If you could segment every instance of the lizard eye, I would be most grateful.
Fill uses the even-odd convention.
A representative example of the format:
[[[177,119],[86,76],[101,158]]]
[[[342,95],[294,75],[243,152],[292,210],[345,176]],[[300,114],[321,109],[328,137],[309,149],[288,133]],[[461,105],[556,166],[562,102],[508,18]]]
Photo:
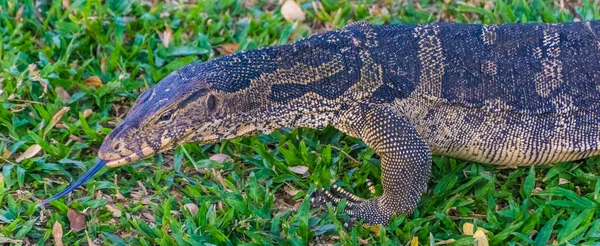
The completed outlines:
[[[209,97],[207,99],[207,107],[210,112],[214,111],[216,108],[216,99],[214,95],[209,95]]]
[[[172,116],[172,112],[170,111],[165,112],[162,116],[158,119],[162,122],[165,122],[171,120]]]

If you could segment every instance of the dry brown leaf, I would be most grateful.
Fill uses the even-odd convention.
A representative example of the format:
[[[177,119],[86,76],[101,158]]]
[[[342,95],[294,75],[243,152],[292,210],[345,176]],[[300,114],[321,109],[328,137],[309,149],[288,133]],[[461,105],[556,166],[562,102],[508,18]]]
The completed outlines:
[[[453,239],[450,239],[441,241],[435,243],[435,245],[444,245],[453,243],[457,240]]]
[[[69,135],[69,139],[74,140],[72,141],[83,142],[83,139],[82,139],[78,137],[73,135]]]
[[[226,161],[231,161],[232,159],[229,155],[225,154],[214,154],[216,155],[212,155],[209,159],[219,163],[222,163]]]
[[[62,102],[66,104],[67,103],[69,103],[71,99],[71,95],[62,87],[57,87],[56,86],[55,91],[59,97]]]
[[[97,76],[90,76],[84,80],[84,84],[89,87],[99,88],[100,87],[103,85],[102,80]]]
[[[68,218],[70,223],[70,227],[73,231],[74,232],[78,232],[86,228],[86,220],[85,215],[78,212],[70,208],[68,209],[67,216]]]
[[[70,7],[70,3],[69,1],[71,0],[62,0],[63,9],[67,9]]]
[[[559,178],[559,185],[561,185],[565,184],[570,183],[570,181],[566,179],[562,178]]]
[[[188,210],[192,216],[195,216],[198,212],[199,208],[197,207],[198,206],[192,203],[188,203],[183,206],[185,210]]]
[[[304,21],[305,19],[305,14],[301,8],[297,3],[292,0],[288,0],[282,5],[281,9],[281,13],[284,18],[285,19],[289,21]]]
[[[11,112],[15,113],[23,111],[26,107],[24,104],[16,104],[12,106],[10,110],[11,110]]]
[[[60,120],[63,115],[70,110],[70,107],[64,107],[58,111],[52,118],[49,124],[48,129],[50,129],[54,127]],[[44,134],[44,139],[45,137],[45,132]]]
[[[106,204],[106,208],[113,213],[113,217],[117,218],[121,217],[122,213],[119,209],[109,204]]]
[[[55,245],[59,246],[63,246],[62,238],[63,236],[63,232],[62,225],[57,221],[56,221],[53,226],[52,233],[55,243]]]
[[[83,117],[86,118],[90,116],[93,112],[91,109],[87,109],[83,111]]]
[[[487,237],[485,234],[484,230],[480,229],[478,229],[473,236],[474,239],[475,237],[475,241],[474,245],[477,246],[488,246],[489,244]]]
[[[303,176],[307,174],[309,169],[305,166],[292,166],[294,167],[289,167],[290,170],[295,173]]]
[[[299,190],[293,189],[291,187],[287,186],[284,187],[284,192],[288,194],[289,196],[294,197],[298,192],[299,194]]]
[[[15,20],[19,21],[20,23],[22,20],[22,18],[21,17],[24,9],[24,5],[21,5],[21,6],[18,10],[15,16]]]
[[[20,162],[26,159],[32,158],[34,156],[43,148],[37,144],[33,144],[35,145],[32,145],[24,152],[16,158],[16,162]]]
[[[28,69],[29,69],[29,73],[32,78],[30,78],[34,81],[38,81],[43,88],[43,93],[44,94],[40,95],[40,98],[47,93],[48,89],[48,82],[42,79],[40,74],[37,70],[37,65],[35,64],[29,64]]]
[[[41,76],[39,72],[37,70],[37,65],[35,64],[29,64],[28,67],[29,73],[32,78],[32,80],[38,81],[41,80]]]
[[[249,8],[254,6],[257,2],[257,0],[244,0],[243,3],[244,7]]]
[[[411,241],[410,246],[418,246],[419,244],[418,237],[414,236]]]
[[[104,75],[106,72],[106,58],[104,55],[101,59],[100,64],[101,71]]]
[[[222,176],[220,172],[215,169],[212,169],[212,172],[213,174],[225,189],[227,189],[227,185]]]
[[[94,244],[92,239],[90,238],[88,233],[87,230],[85,231],[86,235],[88,244],[88,246],[95,246],[95,244]]]
[[[125,199],[125,197],[121,194],[119,190],[117,189],[115,196],[116,200],[119,201],[124,201]],[[115,173],[113,182],[116,187],[118,187],[118,175],[116,174]]]
[[[168,23],[165,22],[165,31],[162,32],[162,36],[161,34],[160,37],[162,44],[166,47],[168,47],[173,38],[172,31],[172,30],[168,24]]]
[[[3,153],[2,154],[2,158],[6,160],[7,159],[11,156],[11,152],[7,149],[4,149]]]
[[[463,235],[472,235],[470,236],[474,235],[474,225],[471,223],[464,223],[463,226]]]
[[[220,54],[223,55],[227,55],[232,54],[236,52],[240,45],[236,43],[228,43],[220,45],[218,49]]]

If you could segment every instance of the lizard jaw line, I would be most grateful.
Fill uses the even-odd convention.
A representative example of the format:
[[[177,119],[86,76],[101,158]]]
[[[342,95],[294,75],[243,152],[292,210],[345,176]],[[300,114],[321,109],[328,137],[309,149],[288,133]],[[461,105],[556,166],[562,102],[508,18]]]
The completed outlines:
[[[144,156],[141,156],[136,153],[134,153],[128,156],[123,157],[119,159],[109,160],[105,160],[107,161],[106,166],[111,167],[117,167],[129,164],[136,161],[149,156],[155,153],[155,150],[150,147],[146,147],[142,149],[142,155]]]

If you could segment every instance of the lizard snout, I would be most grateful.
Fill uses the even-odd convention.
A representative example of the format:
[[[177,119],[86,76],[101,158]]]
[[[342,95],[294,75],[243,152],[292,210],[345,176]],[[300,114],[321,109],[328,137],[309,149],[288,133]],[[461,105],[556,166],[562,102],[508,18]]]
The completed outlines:
[[[121,159],[125,157],[129,156],[134,153],[132,150],[128,149],[125,143],[124,143],[120,140],[113,141],[113,140],[107,138],[102,145],[99,150],[98,153],[99,158],[103,160],[109,160],[107,161]]]
[[[98,155],[100,159],[109,161],[114,160],[121,159],[134,153],[134,151],[130,150],[126,144],[123,139],[125,128],[123,123],[117,127],[105,138],[103,143],[98,152]]]

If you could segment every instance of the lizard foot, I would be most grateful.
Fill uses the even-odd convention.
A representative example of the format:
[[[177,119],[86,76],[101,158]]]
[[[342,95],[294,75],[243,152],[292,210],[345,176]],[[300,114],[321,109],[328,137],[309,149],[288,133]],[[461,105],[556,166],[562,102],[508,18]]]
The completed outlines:
[[[351,217],[353,219],[345,224],[346,227],[350,227],[353,222],[359,220],[364,219],[364,224],[368,225],[387,224],[393,213],[393,211],[384,205],[387,198],[385,195],[368,199],[361,198],[347,191],[334,184],[331,187],[331,192],[323,189],[317,190],[314,194],[312,201],[313,206],[325,205],[327,202],[331,202],[334,207],[343,199],[346,198],[346,206],[343,212],[348,213]],[[371,181],[367,180],[367,184],[371,193],[373,194],[376,192]]]

